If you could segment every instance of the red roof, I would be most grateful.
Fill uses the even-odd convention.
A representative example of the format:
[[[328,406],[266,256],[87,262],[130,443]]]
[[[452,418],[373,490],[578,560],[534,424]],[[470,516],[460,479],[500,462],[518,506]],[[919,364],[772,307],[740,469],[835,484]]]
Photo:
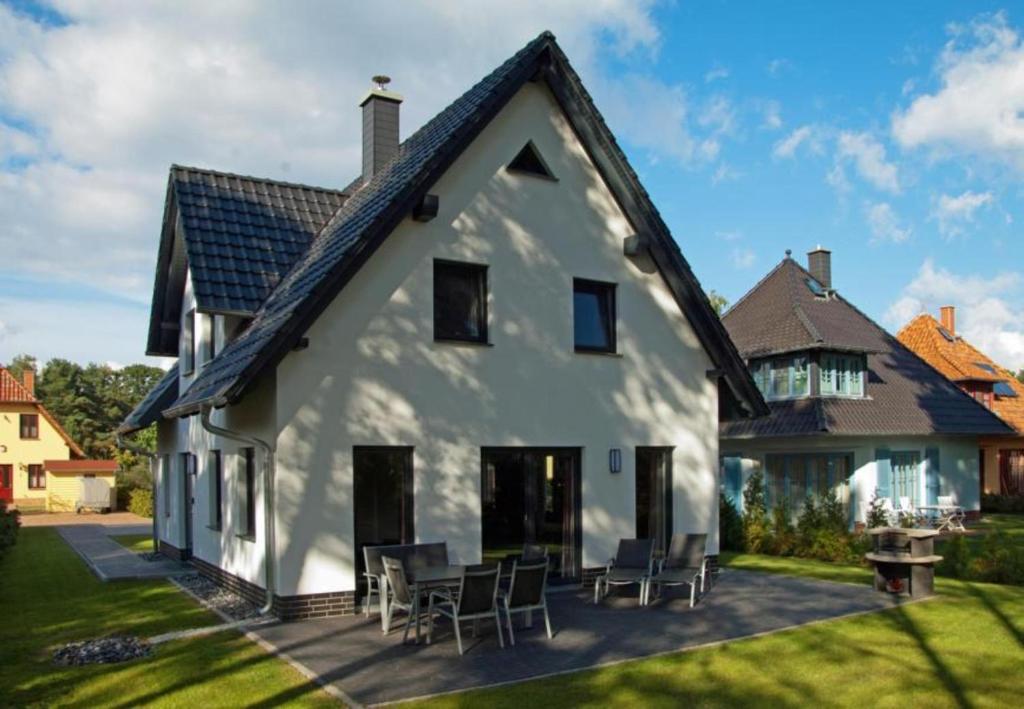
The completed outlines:
[[[44,460],[44,468],[51,472],[116,472],[119,466],[115,460],[100,460],[77,459],[73,460]]]
[[[0,365],[0,402],[19,402],[34,403],[38,400],[5,368]]]

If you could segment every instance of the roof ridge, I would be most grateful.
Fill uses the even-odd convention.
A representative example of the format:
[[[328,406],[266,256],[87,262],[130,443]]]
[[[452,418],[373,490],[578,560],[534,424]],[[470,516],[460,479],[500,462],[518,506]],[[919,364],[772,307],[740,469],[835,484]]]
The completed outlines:
[[[6,376],[16,389],[23,393],[28,398],[21,400],[10,400],[13,401],[22,401],[26,403],[39,403],[39,399],[35,396],[34,392],[30,392],[6,366],[0,365],[0,377]]]
[[[903,326],[896,334],[897,338],[906,331],[918,321],[924,318],[931,320],[941,327],[941,325],[930,313],[922,312],[916,315]]]
[[[319,192],[331,193],[348,197],[352,194],[343,190],[275,179],[211,169],[184,165],[173,163],[170,167],[170,172],[181,171],[188,171],[206,174],[272,184],[279,186],[309,190]]]

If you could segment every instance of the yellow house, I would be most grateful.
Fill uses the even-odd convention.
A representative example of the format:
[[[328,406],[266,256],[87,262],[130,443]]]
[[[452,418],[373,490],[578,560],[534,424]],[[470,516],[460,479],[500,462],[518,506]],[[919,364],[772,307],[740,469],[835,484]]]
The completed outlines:
[[[34,394],[34,371],[26,370],[22,381],[18,381],[6,368],[0,367],[0,499],[21,509],[34,508],[51,511],[74,510],[81,477],[100,476],[113,488],[116,465],[113,461],[85,461],[83,452]],[[75,465],[67,467],[72,458]]]

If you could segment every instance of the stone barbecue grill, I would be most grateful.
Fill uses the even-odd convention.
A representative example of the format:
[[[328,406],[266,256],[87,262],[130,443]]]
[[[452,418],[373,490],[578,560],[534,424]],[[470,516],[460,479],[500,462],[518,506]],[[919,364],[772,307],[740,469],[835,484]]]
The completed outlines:
[[[934,565],[943,558],[934,554],[934,539],[938,534],[936,530],[892,528],[870,529],[873,540],[873,551],[866,554],[866,559],[875,565],[874,586],[876,590],[914,598],[920,598],[932,595],[934,591]]]

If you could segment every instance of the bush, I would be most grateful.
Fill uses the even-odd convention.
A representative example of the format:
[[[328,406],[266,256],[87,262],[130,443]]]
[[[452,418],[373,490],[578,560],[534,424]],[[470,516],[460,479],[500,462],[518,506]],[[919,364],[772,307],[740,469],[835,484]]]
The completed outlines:
[[[127,507],[128,511],[139,516],[153,518],[153,499],[151,490],[144,488],[136,488],[130,492],[128,505]]]
[[[743,550],[743,521],[733,501],[724,494],[720,494],[719,505],[720,546],[723,550],[738,551]]]
[[[829,491],[819,503],[809,498],[805,504],[797,525],[797,535],[796,554],[800,556],[835,562],[854,560],[855,548],[852,535],[848,532],[845,516],[842,505],[833,493]]]
[[[762,553],[768,551],[771,539],[765,499],[764,477],[760,471],[756,471],[750,476],[744,489],[743,533],[744,547],[745,551],[752,553]]]
[[[20,516],[18,510],[7,510],[6,501],[0,501],[0,556],[3,556],[7,548],[13,546],[17,540],[17,536],[20,525]]]
[[[790,519],[789,507],[785,500],[773,507],[771,521],[771,553],[786,557],[795,553],[797,545],[797,540]]]
[[[939,575],[960,579],[968,579],[971,575],[971,557],[970,548],[964,536],[958,534],[949,539],[943,546],[941,552],[943,559],[938,565],[936,570]]]
[[[983,494],[981,500],[981,508],[983,512],[1009,513],[1024,514],[1024,495],[1005,495]]]
[[[879,491],[876,487],[875,489],[867,511],[866,528],[871,529],[885,527],[889,526],[888,516],[884,507],[883,498],[879,495]]]
[[[1013,542],[1002,530],[996,529],[987,535],[982,543],[980,553],[971,563],[971,576],[980,581],[1003,584],[1024,584],[1024,550],[1016,546]]]

